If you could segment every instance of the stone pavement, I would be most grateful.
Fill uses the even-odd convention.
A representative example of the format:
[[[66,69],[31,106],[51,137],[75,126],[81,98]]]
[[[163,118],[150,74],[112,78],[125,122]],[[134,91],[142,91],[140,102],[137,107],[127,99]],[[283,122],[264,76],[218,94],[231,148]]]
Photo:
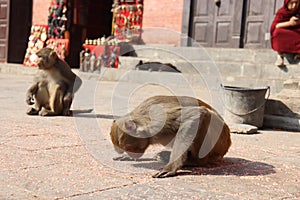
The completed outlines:
[[[0,131],[0,199],[129,199],[300,199],[300,133],[274,130],[260,130],[259,134],[247,135],[232,134],[232,145],[224,161],[216,165],[182,170],[177,177],[162,179],[154,179],[150,177],[164,164],[154,160],[153,156],[162,147],[153,147],[139,161],[113,161],[112,157],[116,157],[108,136],[113,117],[127,112],[148,96],[159,94],[171,94],[172,91],[154,84],[140,86],[124,82],[120,83],[90,80],[85,79],[80,91],[76,94],[73,107],[77,114],[73,117],[50,117],[30,116],[26,115],[25,93],[33,79],[31,75],[0,73],[0,118],[1,122]],[[200,92],[195,95],[205,99],[206,95]],[[86,109],[93,109],[92,113],[86,113]]]

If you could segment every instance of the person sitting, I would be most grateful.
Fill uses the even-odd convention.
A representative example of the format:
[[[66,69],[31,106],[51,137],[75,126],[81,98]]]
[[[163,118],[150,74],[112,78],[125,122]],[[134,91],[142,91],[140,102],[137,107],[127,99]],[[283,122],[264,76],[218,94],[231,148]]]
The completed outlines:
[[[278,66],[284,66],[284,56],[292,64],[299,60],[300,56],[300,0],[284,0],[284,3],[282,7],[278,9],[275,16],[270,28],[271,38],[271,43],[272,49],[278,52],[277,61],[274,63]]]

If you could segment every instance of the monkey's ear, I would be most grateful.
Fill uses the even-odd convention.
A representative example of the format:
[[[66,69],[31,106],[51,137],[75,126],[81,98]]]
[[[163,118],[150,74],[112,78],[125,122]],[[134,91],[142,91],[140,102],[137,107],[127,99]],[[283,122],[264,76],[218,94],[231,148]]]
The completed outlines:
[[[52,51],[49,56],[49,58],[56,60],[58,57],[57,53],[54,51]]]
[[[128,132],[132,132],[136,130],[136,125],[134,121],[132,120],[127,120],[126,122],[125,120],[124,126],[125,124],[125,128]]]

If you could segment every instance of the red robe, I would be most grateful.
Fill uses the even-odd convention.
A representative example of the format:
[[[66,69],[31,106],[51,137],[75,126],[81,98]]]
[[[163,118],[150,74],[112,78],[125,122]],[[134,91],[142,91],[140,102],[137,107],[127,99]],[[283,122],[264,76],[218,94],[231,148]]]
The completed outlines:
[[[289,21],[292,16],[295,16],[300,14],[300,5],[297,11],[289,11],[287,7],[289,0],[284,0],[284,5],[277,11],[273,21],[271,25],[270,34],[271,32],[271,45],[274,50],[280,53],[300,53],[300,26],[297,26],[285,28],[276,28],[276,24],[283,22]]]

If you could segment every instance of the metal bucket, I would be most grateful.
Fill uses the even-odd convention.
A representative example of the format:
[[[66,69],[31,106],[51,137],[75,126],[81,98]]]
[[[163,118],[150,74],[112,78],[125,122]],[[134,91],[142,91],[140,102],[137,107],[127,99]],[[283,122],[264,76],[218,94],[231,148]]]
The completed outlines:
[[[270,94],[270,86],[265,87],[253,88],[240,87],[226,86],[221,85],[225,92],[225,114],[224,118],[228,123],[232,123],[249,124],[255,126],[259,128],[263,126],[263,120],[265,104]],[[266,93],[268,90],[268,95],[266,99],[265,97]]]

